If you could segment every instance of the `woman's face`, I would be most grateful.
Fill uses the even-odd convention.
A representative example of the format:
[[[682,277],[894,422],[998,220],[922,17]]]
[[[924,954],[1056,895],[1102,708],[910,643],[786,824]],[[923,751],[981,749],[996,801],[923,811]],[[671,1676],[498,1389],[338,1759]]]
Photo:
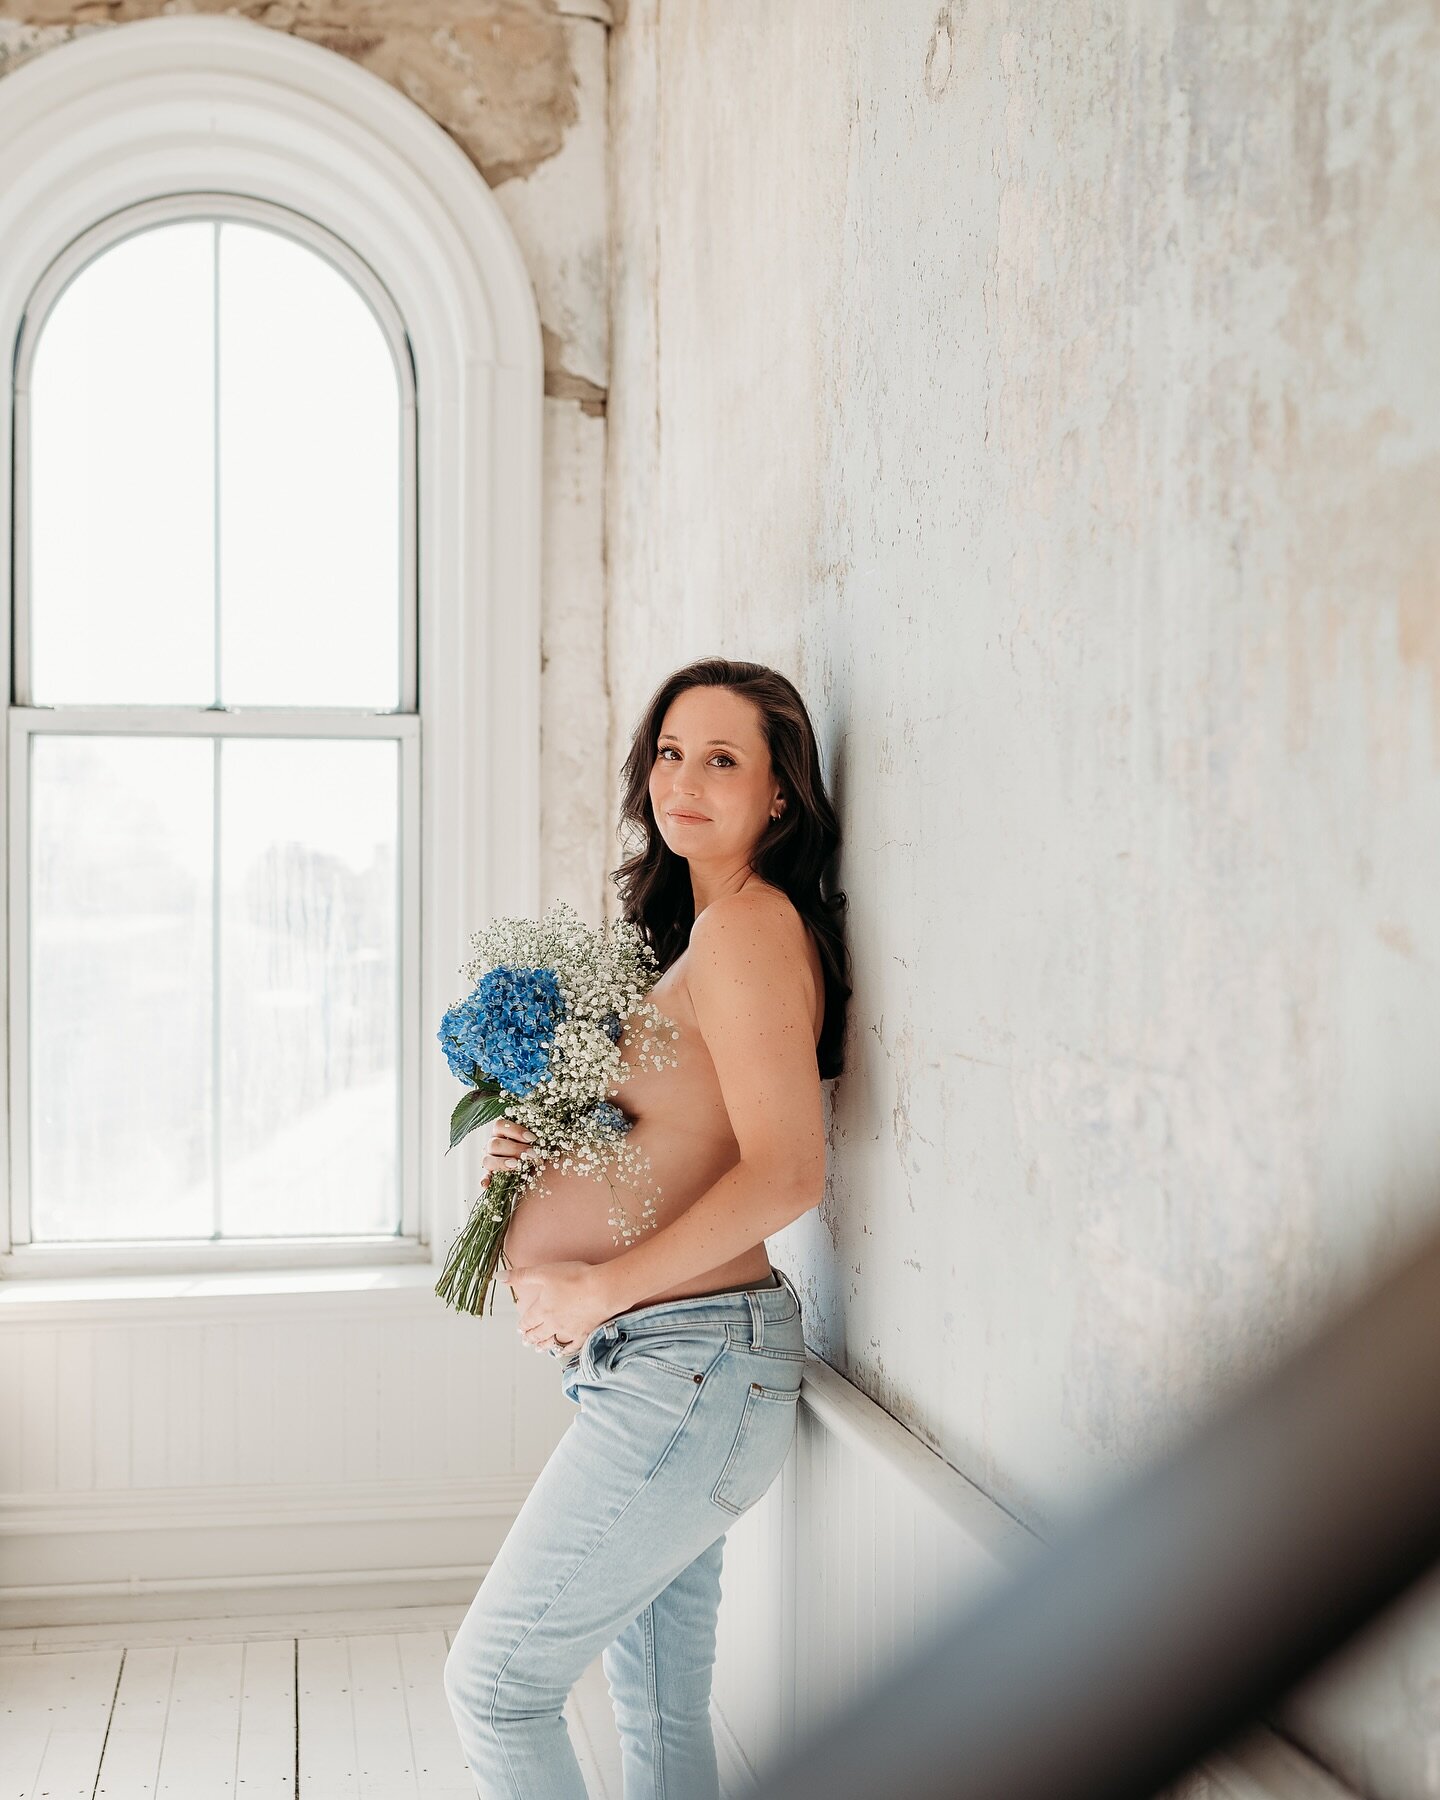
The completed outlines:
[[[710,863],[747,862],[781,796],[761,729],[761,712],[751,701],[729,688],[696,685],[677,694],[662,719],[648,789],[659,831],[670,849],[680,856]]]

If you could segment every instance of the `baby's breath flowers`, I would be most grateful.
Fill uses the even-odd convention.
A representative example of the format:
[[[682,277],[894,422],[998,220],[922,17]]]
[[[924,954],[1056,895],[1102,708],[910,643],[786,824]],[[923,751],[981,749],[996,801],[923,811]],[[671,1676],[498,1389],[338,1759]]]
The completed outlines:
[[[526,1127],[535,1138],[519,1168],[493,1171],[449,1253],[436,1293],[460,1310],[479,1314],[492,1290],[506,1230],[519,1199],[539,1184],[542,1162],[566,1172],[604,1175],[620,1217],[610,1214],[613,1242],[628,1242],[655,1222],[658,1189],[645,1193],[638,1226],[616,1193],[608,1171],[644,1184],[651,1169],[647,1155],[622,1142],[633,1122],[606,1095],[630,1075],[619,1047],[627,1017],[639,1021],[634,1055],[659,1070],[677,1060],[669,1042],[680,1034],[644,996],[658,977],[657,959],[634,925],[623,921],[592,931],[565,900],[556,900],[541,920],[502,917],[471,936],[475,954],[460,970],[477,985],[448,1009],[437,1034],[453,1074],[473,1086],[452,1111],[450,1145],[502,1114]]]

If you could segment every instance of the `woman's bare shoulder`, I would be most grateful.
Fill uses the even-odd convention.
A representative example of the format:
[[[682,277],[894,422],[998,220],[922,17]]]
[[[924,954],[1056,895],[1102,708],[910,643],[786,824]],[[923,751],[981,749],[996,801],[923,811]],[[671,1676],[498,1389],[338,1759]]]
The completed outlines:
[[[698,935],[702,958],[711,959],[718,948],[710,932],[724,932],[726,921],[743,922],[742,934],[758,950],[763,940],[761,959],[769,969],[769,978],[776,991],[795,973],[808,989],[808,1007],[814,1016],[814,1037],[818,1040],[824,1025],[824,975],[819,947],[804,915],[784,890],[754,876],[737,892],[711,901],[693,923],[684,961],[689,966],[689,950],[696,948]],[[696,1010],[687,966],[683,973],[691,1010]]]
[[[788,932],[798,939],[804,937],[808,929],[805,921],[789,896],[781,889],[756,877],[751,877],[742,889],[711,901],[702,911],[692,927],[692,940],[695,929],[708,919],[712,928],[723,924],[726,918],[771,918],[782,933]]]
[[[747,927],[764,937],[775,964],[776,974],[797,968],[803,972],[811,992],[811,1005],[819,1019],[815,1027],[817,1038],[823,1022],[823,973],[820,953],[813,931],[790,897],[781,889],[753,876],[742,889],[713,901],[703,909],[692,928],[691,943],[695,943],[697,930],[708,917],[711,923],[702,933],[702,939],[712,930],[723,930],[726,919],[746,919]]]

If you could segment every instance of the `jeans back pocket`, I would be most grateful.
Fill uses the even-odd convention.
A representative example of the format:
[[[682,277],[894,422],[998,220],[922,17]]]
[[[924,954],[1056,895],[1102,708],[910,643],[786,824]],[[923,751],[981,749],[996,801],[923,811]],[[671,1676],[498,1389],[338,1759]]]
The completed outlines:
[[[752,1380],[747,1390],[731,1450],[711,1493],[713,1502],[737,1517],[762,1499],[785,1463],[796,1433],[800,1378],[798,1368],[794,1385],[772,1385]]]

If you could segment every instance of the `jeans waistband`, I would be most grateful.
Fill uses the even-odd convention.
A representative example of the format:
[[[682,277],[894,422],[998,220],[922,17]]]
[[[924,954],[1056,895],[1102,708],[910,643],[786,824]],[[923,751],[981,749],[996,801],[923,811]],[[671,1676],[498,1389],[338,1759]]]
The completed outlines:
[[[593,1336],[600,1341],[612,1341],[622,1333],[627,1337],[673,1329],[677,1323],[691,1324],[708,1322],[749,1321],[752,1332],[751,1342],[764,1343],[766,1322],[781,1323],[794,1317],[801,1307],[800,1296],[786,1273],[777,1267],[779,1285],[684,1297],[635,1308],[597,1327]]]

